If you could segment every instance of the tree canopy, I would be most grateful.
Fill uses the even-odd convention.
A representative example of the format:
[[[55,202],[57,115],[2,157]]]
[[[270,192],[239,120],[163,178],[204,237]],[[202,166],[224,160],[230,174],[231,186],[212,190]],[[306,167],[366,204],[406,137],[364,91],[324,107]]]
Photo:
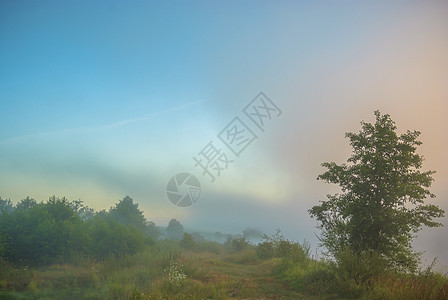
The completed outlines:
[[[138,208],[138,204],[134,202],[132,198],[128,196],[126,196],[115,205],[115,207],[111,208],[109,212],[110,216],[115,220],[124,225],[129,226],[133,226],[140,230],[144,230],[146,221],[142,211]]]
[[[180,240],[183,238],[184,233],[184,229],[182,225],[179,221],[175,219],[171,219],[166,229],[167,238],[169,239]]]
[[[10,200],[0,199],[0,259],[37,265],[68,261],[79,256],[87,256],[99,259],[103,259],[110,255],[118,256],[135,252],[141,250],[144,244],[152,244],[154,239],[158,237],[158,231],[154,223],[146,221],[138,206],[130,197],[126,196],[107,212],[104,210],[97,212],[83,204],[81,200],[71,201],[53,196],[46,202],[39,202],[29,197],[22,200],[14,206]]]
[[[322,232],[320,238],[322,245],[328,249],[329,253],[334,255],[340,250],[347,247],[356,253],[367,251],[375,251],[388,261],[390,267],[413,271],[417,266],[419,254],[413,251],[411,243],[415,235],[423,226],[434,227],[442,226],[433,219],[444,216],[444,211],[434,204],[425,204],[424,199],[436,197],[428,190],[432,183],[434,171],[421,171],[423,157],[415,152],[422,143],[418,139],[420,131],[408,131],[400,136],[396,131],[397,127],[389,115],[375,111],[376,123],[361,122],[362,128],[358,133],[346,133],[353,151],[347,162],[340,165],[333,162],[321,164],[328,170],[317,178],[328,183],[339,184],[342,193],[328,195],[328,199],[313,207],[308,212],[316,219]]]

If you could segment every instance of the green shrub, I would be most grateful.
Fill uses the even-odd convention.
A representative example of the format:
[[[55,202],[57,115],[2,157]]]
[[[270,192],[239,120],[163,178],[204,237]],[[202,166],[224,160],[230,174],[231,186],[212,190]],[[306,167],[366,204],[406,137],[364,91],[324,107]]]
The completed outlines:
[[[357,284],[368,284],[373,279],[387,270],[387,263],[378,252],[370,251],[355,252],[348,248],[345,248],[338,251],[335,257],[336,261],[336,265],[334,267],[336,268],[338,277],[340,282],[345,281],[353,281]]]
[[[100,216],[96,216],[89,221],[89,234],[93,241],[91,248],[91,254],[98,259],[103,259],[111,254],[117,256],[135,253],[143,249],[145,241],[143,234],[134,227],[128,227],[118,222],[107,216],[106,217]]]
[[[282,277],[292,286],[298,290],[305,291],[310,294],[315,295],[324,295],[329,293],[330,289],[329,283],[334,281],[334,271],[327,262],[319,261],[310,261],[308,265],[292,264],[283,272]]]
[[[232,239],[231,243],[233,251],[241,251],[249,247],[250,244],[248,243],[246,239],[242,237],[243,238],[236,238]]]
[[[197,242],[197,245],[196,250],[200,252],[206,251],[211,253],[219,255],[220,254],[225,250],[223,245],[220,243],[212,241],[208,241],[204,240],[204,241]]]
[[[246,249],[236,252],[228,256],[227,259],[229,261],[238,264],[249,264],[254,263],[258,261],[258,258],[257,253],[255,249],[246,248]]]
[[[273,245],[272,244],[272,243],[267,242],[263,242],[259,244],[258,244],[256,248],[257,256],[261,259],[269,259],[274,257],[275,255],[275,250]]]
[[[180,243],[180,246],[186,249],[190,249],[190,250],[196,247],[196,243],[192,235],[188,233],[184,233],[183,238]]]

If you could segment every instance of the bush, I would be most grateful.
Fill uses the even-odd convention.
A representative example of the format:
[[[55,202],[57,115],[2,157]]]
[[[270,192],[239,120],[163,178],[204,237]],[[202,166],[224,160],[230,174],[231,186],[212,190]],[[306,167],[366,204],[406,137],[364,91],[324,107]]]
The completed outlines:
[[[232,249],[235,251],[241,251],[249,247],[250,244],[249,244],[245,238],[235,238],[231,240]]]
[[[294,262],[304,262],[309,259],[310,251],[310,244],[305,241],[303,244],[285,239],[283,235],[281,235],[281,231],[277,229],[276,233],[270,236],[266,235],[263,235],[264,242],[258,244],[256,248],[258,257],[261,259],[267,259],[275,257],[280,258],[286,258]]]
[[[49,199],[47,203],[41,203],[37,204],[34,200],[28,198],[20,202],[17,207],[9,212],[0,215],[0,227],[7,246],[2,256],[16,262],[26,262],[32,264],[43,264],[54,263],[64,260],[69,260],[73,253],[82,249],[88,242],[83,225],[82,221],[73,209],[70,202],[63,198],[57,198],[53,196]]]
[[[357,284],[369,284],[369,282],[387,270],[387,263],[378,252],[370,251],[364,251],[357,253],[348,248],[345,248],[338,251],[335,256],[336,262],[335,268],[337,272],[337,277],[340,282],[345,281],[353,281]]]
[[[192,235],[188,233],[184,233],[183,238],[180,243],[181,247],[185,248],[186,249],[192,249],[196,247],[196,243]]]
[[[275,255],[275,250],[273,245],[269,242],[264,242],[259,244],[258,244],[256,248],[257,256],[261,259],[266,259],[273,258]]]
[[[119,223],[108,216],[105,217],[101,216],[95,216],[89,223],[89,233],[93,241],[91,249],[91,254],[98,259],[103,259],[110,255],[120,256],[121,255],[134,253],[143,249],[145,241],[143,234],[134,227],[128,227]]]
[[[5,244],[2,237],[1,232],[0,233],[0,258],[3,257],[3,256],[5,252]]]
[[[334,270],[330,267],[328,263],[320,261],[310,261],[310,263],[304,266],[297,264],[292,264],[289,268],[285,270],[282,274],[283,279],[287,281],[290,285],[299,290],[304,291],[310,294],[315,295],[321,295],[328,294],[330,290],[330,283],[334,281]]]
[[[206,251],[217,255],[221,253],[225,250],[223,245],[217,242],[212,241],[208,241],[204,240],[197,243],[197,247],[196,250],[202,252],[202,251]]]

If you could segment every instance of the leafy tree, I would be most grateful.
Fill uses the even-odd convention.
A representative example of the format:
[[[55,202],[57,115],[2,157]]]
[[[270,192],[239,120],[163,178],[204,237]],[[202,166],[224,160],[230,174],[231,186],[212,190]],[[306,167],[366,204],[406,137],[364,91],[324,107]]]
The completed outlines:
[[[0,257],[4,257],[3,256],[5,252],[5,242],[3,240],[1,232],[0,233]]]
[[[89,250],[94,257],[98,259],[103,259],[108,256],[111,255],[119,256],[130,253],[134,253],[141,250],[144,246],[145,241],[142,233],[133,226],[128,227],[120,223],[108,215],[101,214],[94,217],[88,222],[88,231],[93,243]]]
[[[134,203],[133,199],[128,196],[126,196],[116,204],[116,206],[110,209],[109,213],[112,219],[113,219],[124,225],[129,226],[133,226],[139,230],[144,232],[145,228],[146,221],[143,215],[143,212],[138,208],[138,204]]]
[[[0,215],[5,214],[11,213],[14,209],[14,207],[12,203],[9,199],[2,199],[0,196]]]
[[[71,204],[65,197],[61,198],[57,198],[56,196],[51,196],[53,197],[50,197],[45,206],[46,211],[47,211],[51,218],[57,221],[76,220],[74,219],[79,220],[78,215],[77,217],[76,213]]]
[[[17,262],[38,265],[60,262],[69,262],[78,255],[91,255],[101,260],[109,255],[120,255],[137,252],[142,249],[145,243],[150,245],[155,242],[149,235],[145,238],[144,231],[137,229],[142,220],[144,229],[155,227],[154,223],[147,225],[141,213],[131,199],[124,199],[112,210],[112,215],[103,210],[93,216],[93,210],[83,205],[81,201],[69,201],[65,198],[58,198],[52,195],[46,203],[42,202],[38,203],[33,199],[28,197],[22,200],[14,207],[9,200],[0,200],[0,257]]]
[[[38,203],[32,198],[28,197],[22,200],[16,205],[16,209],[18,210],[22,210],[26,212],[35,207]]]
[[[45,264],[67,259],[82,246],[86,244],[83,238],[83,233],[81,219],[76,214],[68,201],[64,198],[57,198],[53,196],[49,199],[47,203],[38,203],[29,197],[19,202],[15,210],[9,215],[0,217],[0,223],[7,247],[4,255],[12,260],[19,261],[25,261],[35,264]]]
[[[95,214],[94,210],[91,208],[85,205],[84,205],[83,201],[79,199],[80,200],[75,200],[71,202],[71,205],[74,210],[81,218],[84,221],[91,219]]]
[[[181,240],[183,238],[184,230],[184,229],[181,223],[175,219],[171,219],[166,229],[167,237],[169,239]]]
[[[442,226],[433,219],[444,216],[444,211],[437,206],[424,203],[425,198],[435,196],[428,190],[433,180],[433,171],[421,172],[423,157],[416,153],[417,146],[422,145],[418,138],[420,131],[408,131],[400,136],[396,132],[396,125],[389,115],[381,115],[379,111],[375,111],[376,120],[374,124],[362,122],[362,129],[357,133],[345,133],[354,151],[347,162],[339,165],[333,162],[321,164],[329,170],[317,178],[326,182],[341,185],[341,193],[328,196],[328,200],[311,208],[309,213],[316,218],[322,231],[320,240],[333,256],[341,249],[348,248],[355,253],[375,251],[388,261],[389,266],[399,269],[415,271],[418,262],[419,254],[413,251],[411,244],[415,234],[422,226],[435,227]]]

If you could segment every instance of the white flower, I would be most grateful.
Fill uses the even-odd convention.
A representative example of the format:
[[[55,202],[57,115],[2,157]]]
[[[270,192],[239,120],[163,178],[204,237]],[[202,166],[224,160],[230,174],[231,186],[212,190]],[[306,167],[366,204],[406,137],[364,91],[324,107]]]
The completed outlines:
[[[163,270],[167,273],[168,277],[170,283],[176,286],[180,286],[187,277],[183,272],[182,268],[182,264],[181,265],[180,261],[171,260],[168,267]]]

